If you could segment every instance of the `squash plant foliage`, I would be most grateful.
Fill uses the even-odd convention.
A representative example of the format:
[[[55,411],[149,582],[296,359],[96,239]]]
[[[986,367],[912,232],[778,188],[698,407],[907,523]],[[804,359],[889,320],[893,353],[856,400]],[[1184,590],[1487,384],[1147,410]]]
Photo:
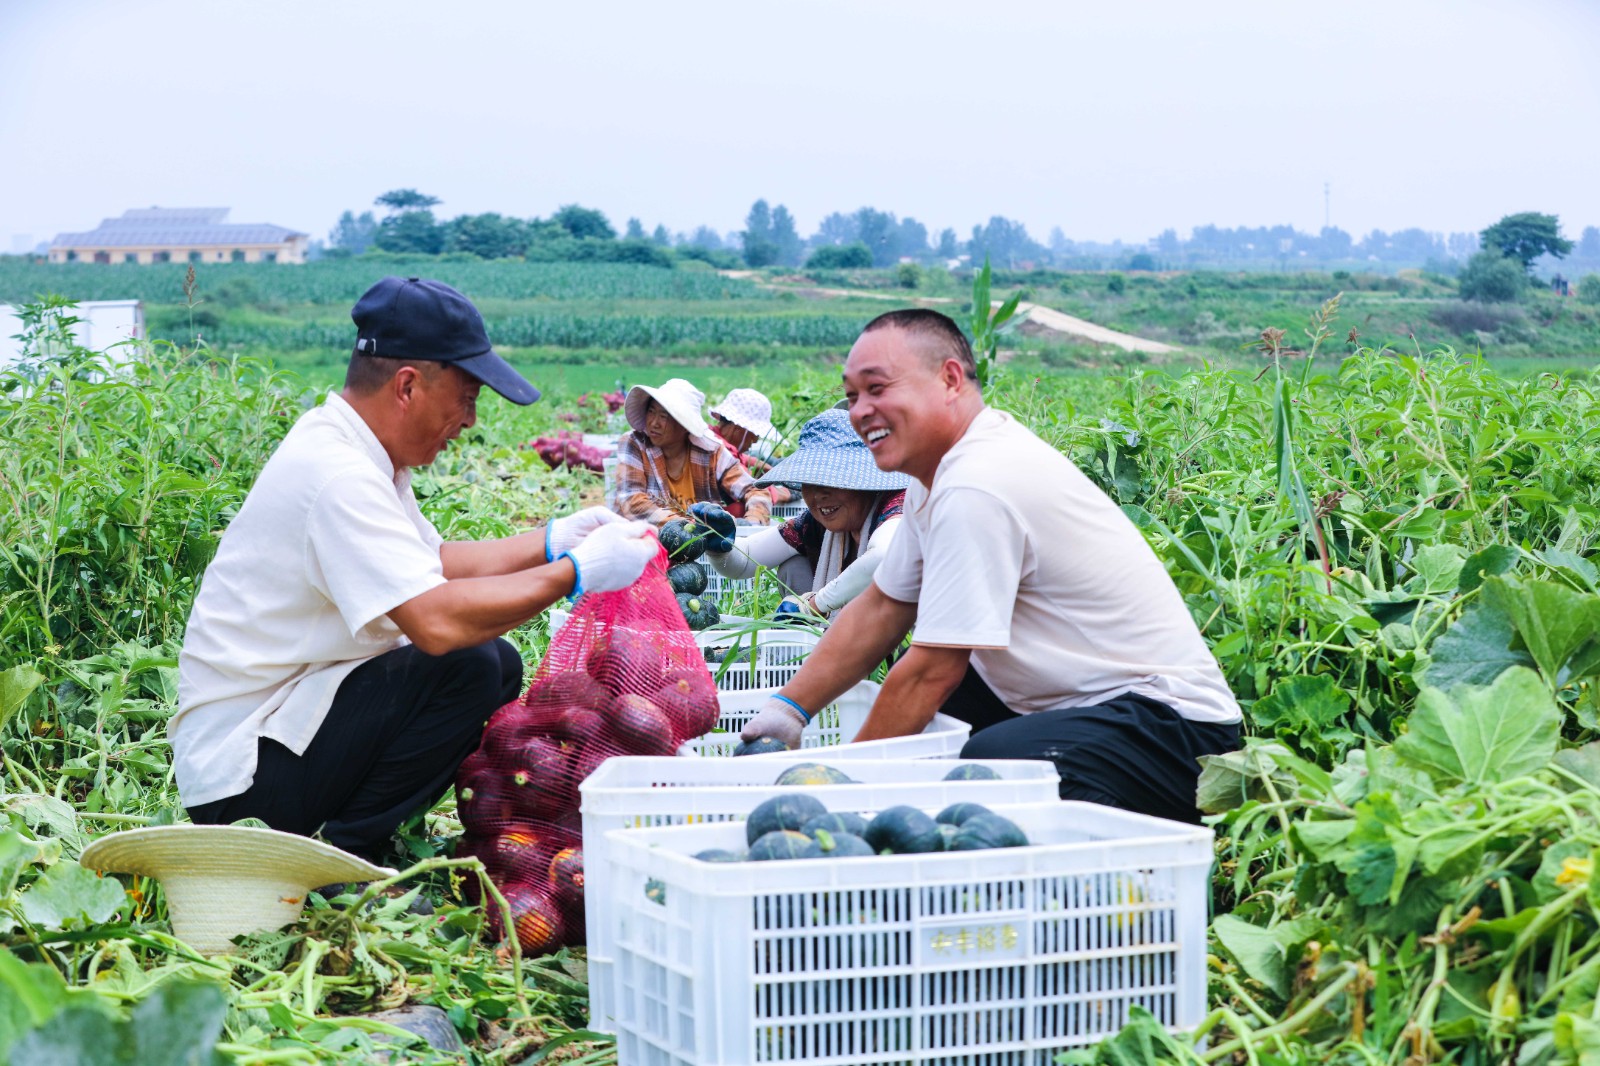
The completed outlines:
[[[1160,556],[1246,711],[1244,749],[1207,761],[1199,795],[1219,834],[1208,1017],[1198,1033],[1167,1035],[1149,1015],[1075,1060],[1107,1063],[1566,1064],[1600,1061],[1600,887],[1592,879],[1600,843],[1600,575],[1594,563],[1600,498],[1600,398],[1593,375],[1501,376],[1479,359],[1346,346],[1329,358],[1337,303],[1318,310],[1299,350],[1282,334],[1262,338],[1265,365],[1030,378],[1013,362],[985,393],[1070,456],[1117,501]],[[429,896],[434,915],[409,914],[406,895],[339,910],[318,905],[283,933],[247,939],[229,959],[199,960],[172,939],[158,885],[92,876],[74,864],[86,840],[115,828],[181,818],[164,730],[176,697],[174,659],[197,578],[262,463],[313,393],[273,368],[197,349],[149,348],[118,373],[68,344],[36,379],[0,377],[0,506],[8,531],[0,546],[0,1061],[18,1046],[71,1059],[70,1032],[95,1032],[104,1046],[147,1047],[139,1032],[176,1024],[224,1056],[286,1062],[350,1062],[373,1052],[371,1011],[409,999],[445,1009],[478,1062],[517,1062],[543,1047],[583,1063],[614,1061],[614,1047],[586,1031],[582,963],[568,954],[517,963],[487,941],[482,911],[461,899],[462,867],[442,857],[460,828],[450,799],[395,839],[402,888]],[[501,536],[596,498],[597,475],[549,468],[523,445],[576,411],[555,395],[529,410],[497,405],[415,482],[425,512],[448,538]],[[777,423],[794,427],[837,399],[837,373],[814,370],[773,396]],[[725,615],[766,617],[783,593],[767,574],[717,605]],[[750,669],[748,647],[732,634],[716,670]],[[511,635],[532,658],[547,638],[538,620]],[[635,284],[632,274],[610,272],[596,282]]]

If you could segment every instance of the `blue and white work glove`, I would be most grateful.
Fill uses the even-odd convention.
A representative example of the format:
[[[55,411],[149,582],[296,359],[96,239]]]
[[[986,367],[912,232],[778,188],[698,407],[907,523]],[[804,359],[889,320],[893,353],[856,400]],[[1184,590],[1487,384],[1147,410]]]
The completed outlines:
[[[815,600],[815,593],[808,592],[784,597],[774,613],[774,620],[783,620],[786,615],[794,615],[806,618],[813,618],[820,617],[822,613],[816,605]]]
[[[771,737],[780,741],[789,749],[798,749],[801,745],[802,732],[811,719],[796,702],[780,695],[773,695],[766,700],[759,711],[746,725],[741,734],[741,739],[748,743],[762,737]]]
[[[734,518],[724,509],[712,503],[700,502],[690,505],[689,512],[699,527],[705,530],[704,537],[705,551],[722,554],[732,551],[735,545],[737,524]]]
[[[610,524],[624,523],[626,519],[606,507],[591,507],[570,515],[552,519],[546,524],[545,557],[547,562],[553,561],[563,554],[571,552],[583,539],[603,526]]]
[[[587,592],[611,592],[630,587],[656,557],[660,546],[653,534],[653,528],[645,521],[622,521],[613,523],[604,523],[570,550],[559,555],[572,561],[576,576],[571,597],[575,599]]]

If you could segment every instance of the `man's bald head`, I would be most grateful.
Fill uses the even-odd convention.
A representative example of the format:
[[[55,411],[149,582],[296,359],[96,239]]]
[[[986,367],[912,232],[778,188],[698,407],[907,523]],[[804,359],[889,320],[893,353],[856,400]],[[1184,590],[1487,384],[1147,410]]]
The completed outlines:
[[[911,346],[926,362],[930,369],[938,369],[946,360],[954,359],[960,364],[966,378],[975,382],[977,378],[975,357],[969,341],[954,320],[948,316],[932,310],[918,308],[891,311],[874,318],[862,330],[863,335],[886,329],[899,329],[911,342]]]

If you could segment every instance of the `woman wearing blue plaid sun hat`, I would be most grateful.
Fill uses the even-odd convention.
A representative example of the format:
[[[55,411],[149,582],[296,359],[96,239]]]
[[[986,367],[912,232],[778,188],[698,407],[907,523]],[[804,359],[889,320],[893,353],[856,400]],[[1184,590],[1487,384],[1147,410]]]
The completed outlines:
[[[731,551],[706,553],[714,568],[727,579],[751,578],[759,567],[784,568],[786,577],[794,566],[810,565],[810,587],[804,592],[791,581],[801,607],[811,613],[828,617],[866,589],[899,523],[909,476],[879,470],[867,446],[851,426],[847,412],[835,407],[809,420],[800,431],[797,448],[756,481],[760,485],[782,482],[800,484],[807,512],[781,525],[736,542]]]

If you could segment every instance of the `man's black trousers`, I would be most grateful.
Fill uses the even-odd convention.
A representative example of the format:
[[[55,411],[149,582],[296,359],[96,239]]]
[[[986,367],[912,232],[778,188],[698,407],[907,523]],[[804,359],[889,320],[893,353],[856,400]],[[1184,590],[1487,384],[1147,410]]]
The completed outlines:
[[[502,638],[440,656],[429,656],[409,644],[364,662],[342,682],[325,720],[301,757],[270,738],[258,740],[258,763],[252,786],[242,794],[189,808],[190,819],[199,824],[226,824],[251,816],[278,830],[309,836],[317,833],[330,843],[367,858],[378,859],[395,829],[412,813],[431,807],[452,784],[458,767],[479,745],[486,721],[497,708],[521,695],[522,665],[516,649]]]
[[[942,712],[972,724],[973,734],[961,752],[962,759],[1049,759],[1058,766],[1061,799],[1088,801],[1193,824],[1200,818],[1195,802],[1200,756],[1236,750],[1240,743],[1239,725],[1188,721],[1165,703],[1130,693],[1097,705],[1067,708],[1022,715],[1012,712],[969,666],[965,678],[942,708]]]

